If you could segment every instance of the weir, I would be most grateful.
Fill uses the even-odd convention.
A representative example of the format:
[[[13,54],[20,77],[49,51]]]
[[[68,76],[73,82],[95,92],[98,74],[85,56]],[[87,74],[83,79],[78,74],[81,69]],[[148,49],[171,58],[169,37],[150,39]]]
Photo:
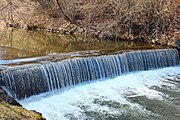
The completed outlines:
[[[12,68],[1,72],[1,76],[0,83],[1,85],[6,87],[15,94],[14,98],[20,99],[24,98],[44,92],[56,90],[59,90],[79,84],[99,79],[112,78],[124,74],[135,71],[148,70],[165,67],[173,66],[179,64],[179,55],[176,49],[160,49],[158,50],[151,50],[137,51],[122,53],[122,54],[102,56],[97,57],[79,58],[66,59],[58,62],[53,62],[35,66],[24,67],[18,68]]]

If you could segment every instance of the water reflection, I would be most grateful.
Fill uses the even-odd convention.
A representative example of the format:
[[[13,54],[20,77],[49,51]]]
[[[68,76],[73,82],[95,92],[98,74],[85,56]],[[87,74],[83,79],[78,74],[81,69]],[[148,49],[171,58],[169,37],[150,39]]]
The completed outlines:
[[[146,43],[146,44],[138,42],[133,42],[117,41],[111,42],[113,41],[98,40],[96,39],[78,38],[70,36],[51,33],[39,31],[28,31],[13,29],[0,29],[0,59],[3,60],[9,64],[10,61],[7,62],[7,60],[13,60],[25,58],[29,58],[43,56],[56,53],[65,53],[81,51],[89,51],[94,50],[99,51],[99,54],[106,53],[112,53],[117,52],[121,50],[140,49],[145,49],[158,48],[161,46],[153,46],[149,44]],[[0,60],[1,64],[3,63]]]

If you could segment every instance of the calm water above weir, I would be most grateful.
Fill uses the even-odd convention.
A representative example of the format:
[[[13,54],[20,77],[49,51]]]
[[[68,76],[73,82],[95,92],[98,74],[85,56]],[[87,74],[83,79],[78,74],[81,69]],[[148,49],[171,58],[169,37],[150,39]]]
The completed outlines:
[[[154,46],[146,43],[138,42],[133,42],[117,41],[111,42],[113,41],[107,41],[94,39],[80,38],[76,38],[71,36],[61,35],[53,33],[49,33],[40,31],[28,31],[13,29],[0,29],[0,64],[9,64],[27,62],[34,62],[46,60],[47,61],[54,61],[54,59],[57,61],[66,58],[74,56],[82,56],[93,55],[91,56],[97,55],[108,54],[130,50],[145,49],[162,48],[162,46]],[[46,56],[49,55],[48,57],[39,57],[42,56]],[[64,53],[68,53],[69,54],[64,54]]]

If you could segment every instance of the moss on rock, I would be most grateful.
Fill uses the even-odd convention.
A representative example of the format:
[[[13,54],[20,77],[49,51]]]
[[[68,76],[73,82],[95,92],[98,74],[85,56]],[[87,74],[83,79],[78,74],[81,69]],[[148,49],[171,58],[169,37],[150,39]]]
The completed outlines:
[[[29,111],[21,107],[8,104],[9,103],[0,102],[0,120],[45,120],[43,117],[38,114],[31,111]]]

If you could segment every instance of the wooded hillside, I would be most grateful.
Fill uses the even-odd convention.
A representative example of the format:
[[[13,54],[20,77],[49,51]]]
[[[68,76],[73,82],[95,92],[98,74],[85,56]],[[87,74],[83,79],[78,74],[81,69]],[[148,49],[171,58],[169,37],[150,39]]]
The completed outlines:
[[[179,33],[180,26],[178,25],[180,21],[180,0],[0,0],[0,25],[3,26],[17,27],[25,29],[33,29],[42,30],[65,33],[68,34],[82,35],[86,36],[102,38],[107,39],[118,39],[129,40],[148,41],[154,43],[166,44],[170,44],[174,41],[180,39],[180,31]]]

